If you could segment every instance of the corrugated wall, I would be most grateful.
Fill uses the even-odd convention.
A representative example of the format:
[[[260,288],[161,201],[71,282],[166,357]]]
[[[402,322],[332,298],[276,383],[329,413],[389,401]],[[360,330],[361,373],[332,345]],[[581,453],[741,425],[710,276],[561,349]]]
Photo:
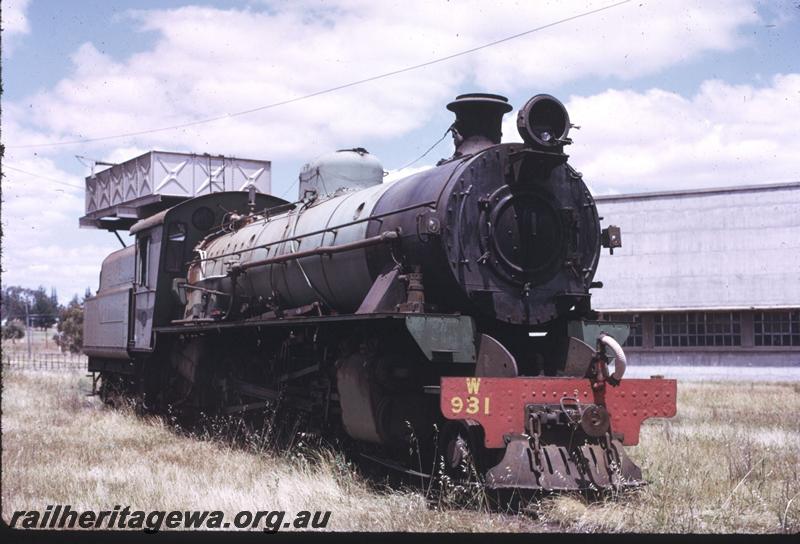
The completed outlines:
[[[656,311],[660,310],[800,307],[800,183],[689,192],[599,197],[597,202],[603,225],[614,224],[622,228],[623,247],[611,255],[604,249],[596,279],[604,282],[604,288],[593,290],[593,307],[607,311]]]

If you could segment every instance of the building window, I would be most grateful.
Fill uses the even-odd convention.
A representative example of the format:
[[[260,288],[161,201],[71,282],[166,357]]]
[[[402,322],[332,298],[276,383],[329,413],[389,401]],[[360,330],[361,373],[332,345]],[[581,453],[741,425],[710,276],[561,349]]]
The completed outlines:
[[[623,344],[624,347],[642,347],[643,343],[642,322],[640,314],[609,313],[607,314],[602,314],[601,319],[603,321],[609,321],[625,323],[629,326],[629,334],[626,340]]]
[[[641,347],[643,343],[642,322],[640,314],[633,314],[629,323],[630,327],[629,336],[623,346],[636,347]]]
[[[753,320],[754,322],[754,344],[757,346],[800,346],[800,310],[788,310],[786,311],[775,311],[755,312]]]
[[[737,312],[688,312],[684,313],[654,314],[654,346],[659,347],[674,347],[741,346],[741,315]]]

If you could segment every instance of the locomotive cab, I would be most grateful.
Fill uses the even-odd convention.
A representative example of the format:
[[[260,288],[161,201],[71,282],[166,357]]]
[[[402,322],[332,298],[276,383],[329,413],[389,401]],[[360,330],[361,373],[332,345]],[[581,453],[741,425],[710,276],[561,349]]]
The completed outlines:
[[[99,288],[95,296],[88,298],[86,302],[85,343],[84,352],[89,358],[89,370],[95,372],[110,371],[134,373],[134,359],[153,352],[157,346],[153,327],[162,326],[183,315],[182,291],[178,288],[185,280],[193,248],[202,238],[220,228],[227,215],[238,210],[244,215],[251,205],[247,192],[232,191],[207,195],[189,200],[157,213],[132,225],[130,231],[135,237],[135,243],[113,253],[104,260],[101,268]],[[253,201],[257,209],[268,209],[287,202],[271,195],[256,194]]]

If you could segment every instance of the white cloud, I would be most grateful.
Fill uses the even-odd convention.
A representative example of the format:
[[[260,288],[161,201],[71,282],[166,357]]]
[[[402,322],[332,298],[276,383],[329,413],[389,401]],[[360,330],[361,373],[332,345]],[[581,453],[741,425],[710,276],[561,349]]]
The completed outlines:
[[[119,243],[109,233],[87,231],[78,233],[78,219],[83,213],[84,201],[82,180],[58,168],[53,161],[41,157],[12,162],[4,159],[3,163],[12,166],[3,168],[2,237],[2,279],[4,285],[43,286],[57,286],[61,302],[66,302],[75,293],[82,295],[86,287],[96,288],[100,263],[109,252],[119,247]],[[23,172],[38,174],[34,176]]]
[[[625,192],[639,192],[644,190],[736,185],[800,180],[800,134],[796,121],[800,116],[800,74],[775,75],[766,86],[733,85],[717,80],[705,81],[694,96],[687,98],[666,90],[652,89],[642,93],[626,90],[611,90],[592,96],[572,96],[567,103],[571,119],[583,128],[571,134],[576,143],[568,150],[575,164],[595,186]]]
[[[707,51],[729,51],[745,44],[746,40],[739,31],[741,26],[758,22],[758,16],[751,3],[742,1],[702,2],[689,0],[664,2],[633,2],[526,37],[514,45],[487,49],[478,53],[475,69],[476,83],[485,88],[514,88],[534,82],[537,88],[546,89],[582,77],[592,76],[605,77],[612,76],[628,80],[658,72],[666,67],[690,60]],[[547,4],[545,9],[538,3],[531,3],[531,14],[515,15],[516,7],[509,7],[505,15],[494,22],[493,28],[508,28],[508,21],[514,21],[519,30],[583,11],[575,5],[568,14],[561,3]],[[596,9],[610,2],[591,2],[583,9]]]
[[[194,7],[130,12],[141,30],[155,32],[158,38],[152,48],[120,60],[102,53],[90,42],[72,53],[73,73],[58,84],[27,99],[37,106],[26,114],[47,140],[70,139],[139,131],[247,109],[292,98],[457,52],[602,6],[608,2],[511,2],[458,4],[418,0],[396,5],[364,0],[339,0],[330,3],[308,2],[281,4],[265,11]],[[464,83],[508,94],[533,85],[542,88],[593,75],[630,78],[648,74],[710,50],[728,50],[743,44],[740,29],[758,19],[747,0],[730,0],[712,5],[698,0],[683,0],[668,3],[634,2],[437,65],[281,107],[202,125],[88,146],[92,148],[127,145],[269,157],[273,159],[308,158],[332,148],[377,139],[387,139],[421,127]]]
[[[93,157],[92,160],[101,160],[104,162],[108,162],[116,164],[121,163],[133,158],[137,157],[151,150],[139,147],[117,147],[103,155],[102,158]],[[98,167],[98,171],[107,167],[105,166]]]
[[[660,89],[651,89],[644,92],[613,89],[592,96],[572,96],[565,104],[572,123],[582,127],[569,133],[575,143],[565,150],[571,155],[570,163],[583,173],[587,182],[602,193],[623,193],[800,180],[800,133],[794,120],[800,118],[800,73],[776,75],[762,87],[729,84],[715,79],[703,82],[694,96],[686,98],[676,93]],[[517,110],[504,118],[503,142],[522,142],[516,127]]]
[[[30,33],[30,28],[26,14],[29,2],[29,0],[3,0],[2,5],[2,42],[3,57],[10,57],[16,44],[18,37]]]

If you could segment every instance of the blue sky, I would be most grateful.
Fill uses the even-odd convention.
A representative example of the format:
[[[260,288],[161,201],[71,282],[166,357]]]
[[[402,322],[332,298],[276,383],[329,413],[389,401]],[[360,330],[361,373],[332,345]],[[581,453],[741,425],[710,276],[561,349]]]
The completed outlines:
[[[453,118],[444,105],[460,92],[480,91],[504,93],[517,108],[538,91],[561,97],[581,131],[574,131],[571,161],[598,193],[791,181],[800,179],[800,9],[797,1],[758,2],[750,0],[631,2],[437,65],[278,108],[182,130],[60,147],[19,147],[155,128],[252,108],[434,59],[614,3],[610,1],[538,2],[372,2],[365,0],[274,2],[91,1],[3,0],[2,140],[6,147],[3,187],[3,284],[56,286],[62,300],[89,287],[95,290],[101,257],[119,246],[112,234],[78,229],[77,220],[83,211],[82,182],[88,171],[73,155],[121,161],[151,149],[218,153],[273,160],[273,192],[280,194],[289,189],[303,163],[330,149],[363,146],[375,153],[390,171],[418,156],[441,136]],[[426,167],[452,152],[447,139],[414,167]],[[504,139],[518,139],[510,113],[504,127]]]

